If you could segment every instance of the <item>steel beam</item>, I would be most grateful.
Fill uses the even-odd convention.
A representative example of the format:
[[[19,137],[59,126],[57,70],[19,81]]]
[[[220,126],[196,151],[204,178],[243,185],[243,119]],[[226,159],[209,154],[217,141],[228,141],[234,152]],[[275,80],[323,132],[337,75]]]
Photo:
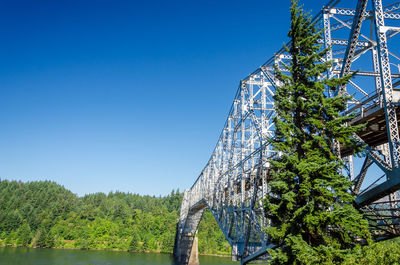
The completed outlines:
[[[375,240],[382,240],[400,235],[400,204],[395,193],[400,190],[400,174],[399,165],[400,147],[398,126],[399,122],[398,117],[400,102],[400,92],[394,89],[399,83],[400,73],[392,71],[393,62],[400,66],[400,57],[396,56],[396,51],[389,49],[387,39],[395,39],[399,30],[399,14],[393,11],[400,10],[400,1],[382,7],[382,0],[372,0],[372,10],[367,10],[367,0],[358,0],[355,9],[351,6],[341,6],[350,2],[337,0],[329,2],[314,19],[315,23],[320,23],[323,30],[323,39],[318,40],[323,49],[331,47],[323,61],[333,61],[332,67],[323,77],[337,77],[353,74],[356,78],[347,86],[341,86],[336,92],[351,96],[343,115],[354,115],[351,124],[367,123],[366,129],[354,135],[355,139],[366,146],[366,155],[360,171],[353,175],[354,170],[352,157],[347,158],[349,178],[353,182],[352,193],[357,196],[355,201],[361,211],[366,211]],[[209,208],[219,226],[232,248],[232,257],[244,264],[255,260],[268,261],[267,249],[272,247],[263,228],[270,225],[270,221],[264,216],[262,199],[268,194],[269,160],[278,155],[269,144],[267,139],[274,136],[274,102],[273,98],[277,86],[281,85],[276,77],[276,68],[287,74],[286,66],[292,57],[282,49],[249,75],[241,80],[223,129],[208,162],[191,188],[184,193],[179,221],[177,227],[177,238],[174,252],[176,257],[180,257],[180,264],[187,264],[191,245],[204,209]],[[337,146],[341,156],[349,156],[344,146]],[[374,165],[383,173],[375,176],[373,170],[367,170]],[[390,20],[390,24],[386,25],[384,20]],[[385,150],[380,145],[388,146]]]

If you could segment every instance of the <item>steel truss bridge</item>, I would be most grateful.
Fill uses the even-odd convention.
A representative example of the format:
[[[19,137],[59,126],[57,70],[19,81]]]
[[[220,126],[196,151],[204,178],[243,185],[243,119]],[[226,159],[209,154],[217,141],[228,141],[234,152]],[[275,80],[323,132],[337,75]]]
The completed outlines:
[[[356,203],[369,221],[372,234],[376,241],[392,238],[400,235],[400,201],[396,194],[400,189],[400,142],[399,138],[400,92],[400,37],[400,2],[385,0],[365,0],[349,1],[331,0],[315,18],[323,29],[323,37],[319,41],[324,47],[332,47],[324,60],[331,60],[335,63],[326,76],[341,76],[355,72],[355,77],[344,87],[340,88],[341,92],[350,96],[344,116],[354,112],[357,116],[352,120],[353,124],[367,123],[367,129],[353,136],[367,145],[365,158],[354,158],[343,146],[340,151],[342,159],[346,162],[347,166],[344,173],[355,183],[350,191],[356,195]],[[178,264],[188,264],[191,256],[196,233],[203,212],[207,207],[211,211],[232,248],[232,259],[241,261],[241,264],[268,259],[267,249],[273,246],[269,243],[268,236],[262,229],[270,224],[264,215],[262,201],[268,191],[269,169],[268,159],[275,154],[266,139],[274,135],[274,106],[273,97],[276,87],[280,85],[274,74],[274,64],[285,71],[283,64],[292,58],[282,49],[264,64],[241,81],[221,134],[208,162],[195,182],[189,190],[185,190],[178,225],[174,253]],[[195,262],[193,256],[190,264]]]

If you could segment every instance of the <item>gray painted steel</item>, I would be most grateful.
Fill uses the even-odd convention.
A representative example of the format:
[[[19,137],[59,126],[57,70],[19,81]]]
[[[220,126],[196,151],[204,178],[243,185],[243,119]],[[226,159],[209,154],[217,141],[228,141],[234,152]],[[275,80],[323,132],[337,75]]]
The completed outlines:
[[[318,40],[322,47],[332,47],[325,59],[335,62],[326,76],[340,76],[355,72],[355,77],[348,85],[339,88],[338,92],[351,96],[344,115],[354,114],[353,124],[368,122],[367,129],[354,137],[367,145],[367,154],[358,172],[355,172],[353,156],[343,146],[335,145],[335,149],[347,163],[346,174],[355,183],[351,192],[357,196],[356,201],[370,223],[375,240],[382,240],[398,236],[400,232],[399,200],[396,195],[400,187],[400,172],[399,167],[400,143],[398,123],[400,92],[396,87],[400,85],[400,59],[398,51],[400,44],[398,36],[400,32],[400,2],[379,0],[337,1],[331,0],[314,19],[323,27],[323,39]],[[251,74],[240,81],[238,89],[222,132],[207,164],[191,188],[185,191],[177,231],[174,254],[179,264],[188,264],[194,237],[203,212],[207,206],[211,211],[232,248],[232,258],[244,264],[251,261],[268,259],[267,249],[274,246],[268,242],[268,235],[263,232],[263,228],[270,225],[270,221],[264,217],[262,201],[268,191],[268,181],[269,159],[277,155],[268,144],[267,138],[274,135],[273,118],[275,114],[273,98],[275,87],[281,85],[275,77],[274,65],[284,72],[283,64],[292,58],[282,49]],[[367,171],[377,167],[383,174],[376,175],[377,170]]]

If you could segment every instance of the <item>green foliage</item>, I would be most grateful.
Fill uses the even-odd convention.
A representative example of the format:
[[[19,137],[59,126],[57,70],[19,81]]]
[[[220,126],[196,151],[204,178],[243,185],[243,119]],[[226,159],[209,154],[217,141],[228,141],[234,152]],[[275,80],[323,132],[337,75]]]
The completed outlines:
[[[340,116],[340,112],[345,109],[346,97],[339,95],[335,97],[325,97],[325,92],[347,83],[351,76],[341,78],[319,79],[331,66],[331,62],[322,62],[328,50],[318,45],[317,40],[322,37],[309,15],[303,12],[296,1],[292,1],[291,12],[291,28],[288,35],[291,40],[291,45],[285,49],[292,55],[291,63],[286,66],[291,75],[285,75],[277,69],[277,76],[283,85],[278,88],[274,97],[277,116],[275,120],[275,137],[269,140],[276,151],[282,154],[279,158],[271,161],[271,169],[270,193],[265,200],[266,215],[272,222],[272,226],[266,229],[277,249],[269,251],[272,257],[271,264],[342,264],[352,253],[352,249],[356,247],[356,239],[370,239],[367,223],[352,205],[354,198],[349,192],[351,182],[341,174],[344,165],[341,160],[333,151],[333,139],[337,140],[355,154],[363,148],[350,136],[363,126],[344,126],[352,118]]]
[[[147,236],[145,236],[143,242],[142,247],[143,251],[149,251],[149,240]]]
[[[36,246],[39,247],[43,248],[47,247],[47,239],[48,235],[47,237],[48,231],[46,229],[42,229],[40,230],[39,231],[39,237],[36,243]]]
[[[28,246],[32,238],[31,234],[31,230],[29,225],[28,223],[24,223],[18,230],[18,242],[17,240],[18,245],[24,246],[24,247]]]
[[[46,235],[45,240],[45,246],[46,248],[50,248],[54,247],[55,243],[54,245],[54,237],[51,231],[47,231],[47,229],[45,235]]]
[[[54,237],[51,231],[44,227],[43,227],[38,231],[38,235],[39,235],[35,245],[36,247],[45,248],[50,248],[54,247],[55,243],[54,242]]]
[[[77,196],[56,183],[47,181],[22,183],[14,181],[0,180],[0,245],[27,246],[49,248],[104,249],[112,249],[136,251],[164,252],[171,253],[173,249],[177,222],[182,198],[182,194],[178,190],[165,197],[144,196],[119,192],[89,194],[82,197]],[[200,239],[205,249],[200,253],[209,254],[229,254],[229,252],[223,253],[227,243],[223,238],[222,233],[209,212],[201,223],[207,234],[201,233]],[[203,236],[208,236],[205,240]]]
[[[400,243],[398,239],[376,243],[374,243],[367,246],[361,247],[359,246],[354,249],[354,254],[347,256],[347,259],[342,263],[345,265],[357,264],[370,265],[400,265]]]
[[[139,246],[139,238],[136,231],[134,231],[131,242],[130,243],[129,247],[129,251],[133,251],[133,252],[138,250]]]
[[[198,244],[199,252],[202,253],[213,254],[226,255],[226,254],[230,255],[231,251],[231,248],[228,242],[225,238],[213,216],[211,212],[207,209],[204,213],[198,229]]]

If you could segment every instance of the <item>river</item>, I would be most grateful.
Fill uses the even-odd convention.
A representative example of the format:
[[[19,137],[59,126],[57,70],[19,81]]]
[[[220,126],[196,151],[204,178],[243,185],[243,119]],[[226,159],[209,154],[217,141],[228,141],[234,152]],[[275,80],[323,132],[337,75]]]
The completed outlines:
[[[0,248],[0,264],[3,265],[173,265],[174,263],[171,255],[167,254],[137,253],[110,251],[84,250],[49,249],[16,248]],[[209,256],[200,256],[200,265],[217,265],[240,264],[240,263],[230,261],[230,258],[226,258]]]

